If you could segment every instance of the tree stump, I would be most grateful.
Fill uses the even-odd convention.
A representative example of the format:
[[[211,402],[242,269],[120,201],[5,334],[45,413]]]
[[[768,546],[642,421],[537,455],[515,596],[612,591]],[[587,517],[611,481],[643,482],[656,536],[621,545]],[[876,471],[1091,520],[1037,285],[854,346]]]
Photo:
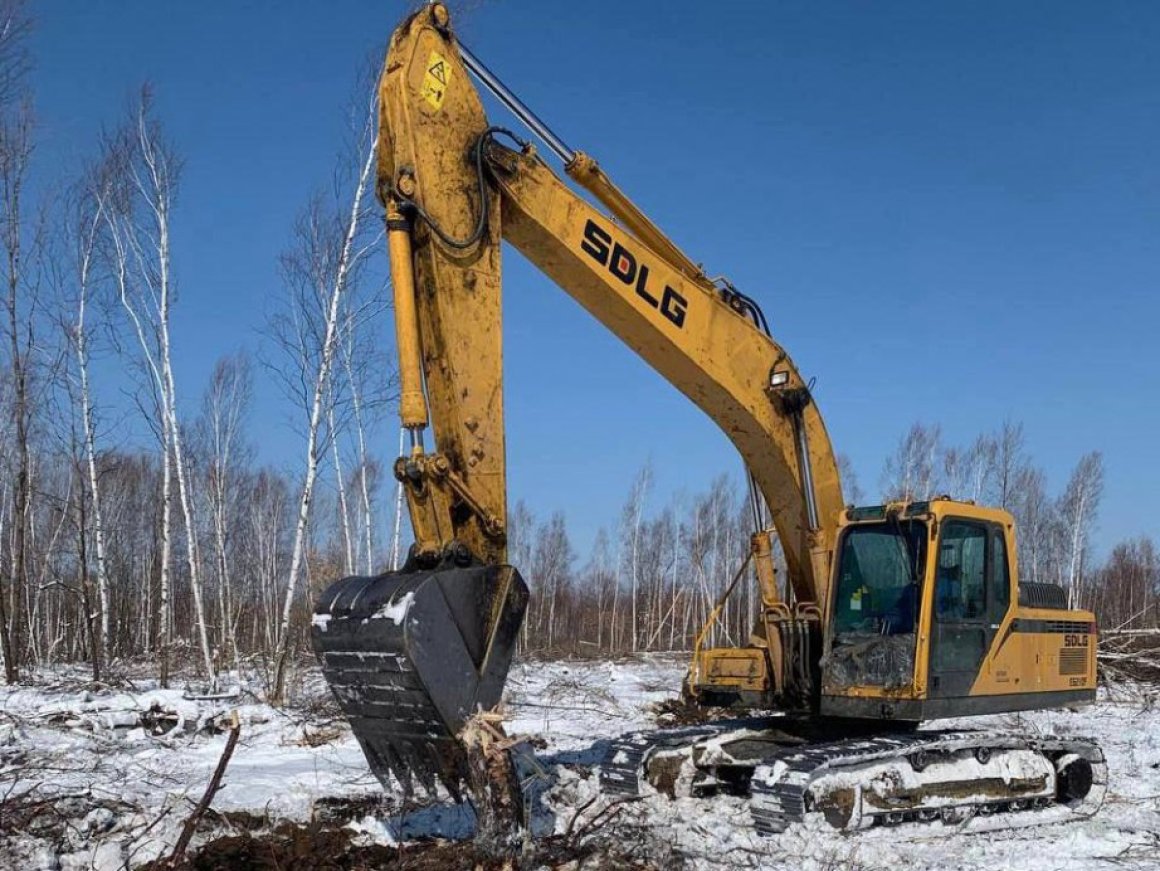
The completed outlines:
[[[496,858],[513,856],[522,842],[527,821],[525,805],[520,784],[510,752],[516,742],[504,734],[502,727],[502,716],[496,712],[482,712],[472,717],[459,735],[466,754],[468,778],[468,793],[477,817],[477,844],[483,852]]]

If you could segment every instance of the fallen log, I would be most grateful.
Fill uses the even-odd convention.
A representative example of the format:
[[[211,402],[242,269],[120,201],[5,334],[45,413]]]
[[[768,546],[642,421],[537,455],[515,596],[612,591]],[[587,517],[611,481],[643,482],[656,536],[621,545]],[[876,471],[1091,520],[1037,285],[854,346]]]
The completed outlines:
[[[231,715],[231,723],[225,747],[203,796],[191,814],[186,820],[174,849],[169,858],[170,865],[179,861],[184,854],[201,818],[209,807],[215,795],[222,787],[221,781],[240,736],[240,723],[236,710]]]

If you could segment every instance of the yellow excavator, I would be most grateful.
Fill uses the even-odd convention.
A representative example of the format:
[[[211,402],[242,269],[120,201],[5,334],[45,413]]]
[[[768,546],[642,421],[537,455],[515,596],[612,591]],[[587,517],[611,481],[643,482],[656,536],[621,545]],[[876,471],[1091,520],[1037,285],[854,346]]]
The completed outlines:
[[[376,776],[409,792],[415,781],[432,792],[440,781],[458,798],[466,761],[459,733],[472,715],[499,703],[529,595],[520,573],[508,564],[501,324],[501,241],[511,244],[718,424],[742,456],[750,482],[755,522],[750,549],[726,593],[745,577],[755,578],[762,606],[746,646],[707,647],[715,612],[698,640],[682,693],[694,705],[743,709],[750,716],[624,735],[614,745],[599,775],[609,793],[748,794],[757,829],[773,833],[815,811],[840,828],[1028,810],[1036,821],[1093,813],[1106,790],[1107,769],[1101,750],[1089,740],[917,727],[921,721],[1055,707],[1092,701],[1096,684],[1096,624],[1092,612],[1069,609],[1060,587],[1019,581],[1013,519],[1007,512],[945,497],[867,507],[845,506],[834,452],[808,383],[771,333],[758,302],[693,262],[620,191],[592,158],[567,146],[456,38],[445,6],[435,2],[409,16],[392,35],[379,92],[378,196],[385,205],[401,388],[401,415],[411,448],[394,466],[405,492],[415,541],[401,571],[342,579],[325,590],[316,604],[311,637],[325,673]],[[562,163],[564,174],[604,208],[597,208],[556,173],[534,145],[488,122],[473,77],[525,124]],[[784,582],[775,567],[774,535],[784,560]]]

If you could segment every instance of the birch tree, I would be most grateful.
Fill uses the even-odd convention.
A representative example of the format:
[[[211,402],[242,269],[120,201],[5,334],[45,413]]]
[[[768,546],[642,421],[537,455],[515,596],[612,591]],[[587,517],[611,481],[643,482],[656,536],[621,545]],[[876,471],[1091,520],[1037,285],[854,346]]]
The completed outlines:
[[[91,518],[99,623],[97,628],[98,638],[94,646],[94,671],[99,673],[99,660],[108,660],[109,654],[111,607],[106,548],[106,535],[97,457],[97,411],[92,392],[90,368],[92,322],[89,313],[97,287],[101,253],[101,242],[113,192],[110,168],[107,164],[94,164],[85,171],[76,186],[67,215],[66,238],[71,271],[73,319],[66,327],[75,372],[70,391],[80,424],[80,440],[83,446],[83,466],[87,487],[83,487],[78,497],[82,519],[80,535],[84,543],[86,522]],[[89,571],[82,557],[82,571]]]
[[[30,104],[26,100],[0,118],[0,257],[2,261],[4,293],[4,326],[9,384],[7,412],[12,423],[12,452],[9,475],[12,481],[11,546],[7,599],[0,588],[0,651],[3,655],[6,681],[17,682],[24,647],[25,595],[28,578],[28,538],[32,504],[31,459],[33,370],[38,338],[39,283],[35,267],[37,249],[43,241],[35,221],[30,221],[26,204],[26,189],[33,151],[33,117]]]
[[[30,24],[23,0],[0,0],[0,177],[1,208],[0,223],[4,249],[8,344],[10,355],[12,416],[16,453],[15,481],[12,490],[12,558],[6,584],[0,582],[0,654],[3,658],[6,682],[18,682],[21,645],[22,598],[26,567],[25,543],[29,496],[28,444],[27,361],[30,335],[21,330],[21,285],[20,250],[23,231],[22,193],[32,149],[31,134],[32,115],[24,85],[28,64],[26,39]]]
[[[918,500],[927,499],[936,494],[940,484],[938,461],[941,450],[941,429],[938,425],[928,426],[915,422],[900,441],[894,453],[885,463],[881,479],[883,500]]]
[[[594,542],[588,564],[585,570],[586,584],[590,594],[595,594],[595,644],[598,651],[605,649],[606,625],[610,623],[611,611],[609,605],[617,579],[607,531],[603,526],[598,531]],[[611,638],[613,632],[609,631],[606,637]]]
[[[1070,607],[1076,607],[1092,528],[1103,489],[1103,464],[1101,452],[1095,451],[1082,456],[1070,477],[1059,504],[1059,515],[1065,536],[1064,583],[1068,593]]]
[[[986,434],[980,434],[968,450],[964,464],[964,485],[966,489],[960,494],[960,498],[966,498],[978,502],[982,501],[993,476],[998,452],[998,443],[995,438]]]
[[[31,65],[27,48],[27,39],[32,23],[26,10],[27,4],[24,0],[0,0],[0,111],[8,109],[12,104],[20,102],[25,96],[24,83]]]
[[[1105,564],[1096,572],[1093,585],[1084,604],[1095,611],[1104,627],[1111,629],[1140,629],[1160,627],[1160,610],[1156,607],[1160,598],[1160,554],[1151,538],[1143,536],[1121,542],[1113,548]]]
[[[992,455],[994,464],[991,476],[993,492],[989,500],[992,504],[1005,509],[1010,507],[1015,496],[1015,489],[1020,473],[1027,465],[1023,424],[1005,421],[994,439],[994,447]]]
[[[244,441],[243,429],[252,391],[252,375],[249,359],[243,352],[221,358],[216,364],[203,400],[201,423],[202,437],[207,452],[206,485],[213,530],[219,634],[222,651],[232,659],[235,669],[241,668],[236,634],[237,612],[231,574],[230,555],[234,509],[238,502],[238,487],[239,467],[249,459],[251,453]]]
[[[347,495],[347,489],[338,434],[339,429],[336,419],[335,401],[331,399],[327,404],[326,414],[332,450],[332,459],[336,489],[338,521],[342,536],[342,549],[345,575],[352,575],[355,570],[355,541],[352,531],[352,520]]]
[[[1053,501],[1048,495],[1045,475],[1041,470],[1026,463],[1017,473],[1010,508],[1016,522],[1018,558],[1021,577],[1026,580],[1042,582],[1047,580],[1055,538],[1056,524]]]
[[[370,450],[369,437],[393,403],[397,386],[395,368],[384,352],[378,333],[388,306],[385,282],[371,284],[371,291],[354,305],[349,306],[339,350],[346,393],[349,403],[348,429],[353,430],[353,465],[350,486],[357,504],[357,529],[349,530],[353,541],[351,571],[361,570],[368,574],[374,573],[375,539],[375,496],[380,474],[380,466]]]
[[[507,535],[507,551],[509,563],[522,573],[528,571],[532,565],[535,543],[536,519],[526,503],[520,498],[508,512]],[[521,640],[523,650],[527,651],[531,632],[531,622],[525,618],[522,629]]]
[[[186,534],[186,558],[194,607],[197,637],[205,676],[213,684],[216,680],[204,605],[197,527],[177,405],[176,380],[172,364],[171,318],[176,296],[172,266],[172,218],[183,162],[154,114],[151,91],[144,87],[132,118],[106,146],[106,158],[121,169],[123,185],[107,224],[112,245],[117,291],[121,306],[134,331],[154,402],[163,455],[162,625],[168,620],[170,588],[169,566],[172,550],[172,509],[174,482]],[[162,631],[164,657],[169,630]],[[165,659],[163,663],[163,680],[168,678]]]
[[[568,537],[562,513],[556,511],[537,531],[529,573],[536,593],[535,628],[541,641],[550,651],[557,642],[556,634],[558,614],[563,608],[562,601],[568,590],[574,553]]]
[[[76,561],[83,618],[82,623],[88,634],[93,681],[102,680],[102,665],[108,659],[103,648],[109,633],[101,629],[101,622],[107,619],[107,610],[98,604],[101,589],[107,591],[107,585],[99,583],[95,596],[89,554],[90,548],[89,529],[91,500],[86,486],[85,461],[83,410],[76,394],[78,388],[66,374],[67,396],[63,417],[68,421],[69,430],[67,437],[71,465],[70,491],[76,491],[62,515],[71,518],[76,540]],[[61,584],[65,584],[63,571],[56,571]],[[71,487],[74,478],[78,486]]]
[[[837,465],[844,498],[847,504],[861,505],[864,495],[851,461],[846,454],[839,453],[836,457]]]
[[[315,197],[295,225],[295,247],[284,256],[282,263],[289,298],[283,311],[272,318],[269,332],[283,356],[282,380],[305,415],[304,473],[297,508],[294,534],[275,647],[275,667],[271,696],[274,701],[283,700],[290,645],[291,617],[304,569],[307,533],[319,470],[333,434],[326,426],[335,396],[334,371],[341,329],[340,318],[360,267],[380,240],[377,235],[368,238],[371,182],[375,160],[373,114],[369,112],[364,124],[346,208],[328,209],[321,196]]]
[[[646,463],[635,476],[621,514],[621,536],[623,549],[622,554],[626,560],[630,586],[631,639],[630,648],[633,652],[637,652],[640,639],[639,626],[638,594],[641,572],[641,550],[645,508],[652,479],[652,466]]]

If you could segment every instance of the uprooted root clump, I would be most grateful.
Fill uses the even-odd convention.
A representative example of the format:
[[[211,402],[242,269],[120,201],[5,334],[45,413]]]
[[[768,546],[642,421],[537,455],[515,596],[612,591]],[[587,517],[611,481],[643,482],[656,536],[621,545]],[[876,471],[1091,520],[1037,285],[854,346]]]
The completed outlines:
[[[559,834],[530,843],[513,855],[496,857],[471,841],[449,842],[429,841],[396,846],[358,844],[352,830],[331,825],[282,823],[269,832],[230,835],[207,842],[176,861],[162,859],[145,866],[145,871],[273,871],[291,868],[301,871],[368,871],[380,869],[395,871],[524,871],[543,869],[650,871],[677,867],[670,858],[662,864],[644,857],[654,846],[623,832],[610,832],[581,840]]]
[[[726,708],[704,706],[693,703],[682,698],[673,698],[654,704],[652,708],[655,721],[661,727],[672,727],[705,724],[737,716],[737,711]]]

